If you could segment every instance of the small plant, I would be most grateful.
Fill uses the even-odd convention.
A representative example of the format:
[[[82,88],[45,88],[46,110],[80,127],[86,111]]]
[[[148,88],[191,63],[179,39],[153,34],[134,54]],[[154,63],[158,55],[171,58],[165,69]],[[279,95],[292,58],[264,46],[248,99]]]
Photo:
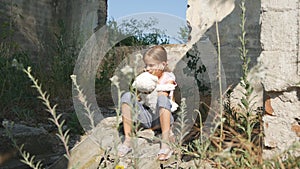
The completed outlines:
[[[73,83],[75,87],[75,89],[78,93],[77,97],[80,102],[83,106],[83,108],[85,112],[84,114],[86,115],[90,122],[90,127],[92,131],[96,126],[94,122],[94,111],[91,110],[91,104],[88,104],[86,97],[83,92],[83,91],[78,84],[76,79],[76,75],[71,75],[71,78]]]
[[[35,156],[31,156],[30,153],[25,151],[23,145],[19,146],[13,136],[11,131],[14,125],[13,123],[8,123],[4,124],[5,129],[6,133],[6,134],[10,139],[11,140],[14,147],[17,148],[17,149],[22,157],[21,162],[22,162],[30,167],[34,169],[41,169],[43,164],[42,163],[41,161],[37,161],[36,163]]]
[[[186,110],[187,108],[185,100],[185,98],[182,98],[181,100],[180,111],[176,114],[178,114],[177,121],[178,121],[177,126],[179,127],[175,128],[177,135],[176,138],[177,143],[179,146],[183,145],[184,138],[188,135],[188,134],[187,130],[186,132],[188,120],[186,119],[187,115],[187,110]]]
[[[65,121],[60,119],[62,115],[62,114],[57,115],[56,110],[57,105],[51,106],[47,92],[43,92],[41,86],[38,82],[38,80],[33,77],[31,73],[31,67],[26,68],[28,69],[23,69],[23,70],[27,75],[28,77],[33,83],[32,87],[36,88],[40,96],[38,98],[42,100],[44,105],[46,106],[46,110],[50,113],[51,117],[51,118],[48,119],[53,122],[56,126],[58,130],[58,133],[56,134],[62,142],[66,152],[65,156],[68,160],[70,158],[70,154],[68,145],[69,137],[69,130],[63,131],[63,126],[65,123]],[[34,169],[38,169],[42,168],[42,164],[40,160],[36,164],[35,162],[35,156],[30,155],[30,153],[23,150],[23,145],[19,147],[9,130],[12,126],[11,127],[5,126],[9,137],[12,141],[14,146],[18,149],[23,159],[21,161],[30,167]]]
[[[175,152],[177,152],[177,167],[179,167],[181,163],[182,157],[183,156],[182,151],[186,149],[185,148],[183,144],[185,137],[190,133],[186,130],[188,129],[187,109],[186,111],[187,106],[186,105],[185,98],[182,98],[181,100],[180,111],[178,111],[178,115],[176,123],[173,126],[175,129],[175,142],[173,143],[167,143],[172,145],[170,146],[175,149]],[[172,136],[170,137],[174,137],[174,136]]]
[[[19,149],[19,151],[23,159],[23,160],[20,161],[24,163],[25,163],[25,164],[34,169],[41,169],[43,165],[41,161],[38,161],[35,165],[35,156],[31,156],[29,152],[25,152],[27,151],[23,150],[23,146],[22,145]]]
[[[240,7],[242,10],[241,18],[242,22],[240,26],[242,33],[240,39],[241,43],[240,54],[243,63],[242,67],[243,71],[243,75],[241,85],[244,89],[243,96],[241,99],[241,104],[237,106],[241,107],[242,111],[236,111],[231,108],[230,99],[224,99],[224,103],[221,83],[221,72],[220,63],[221,59],[220,54],[220,43],[218,29],[218,25],[216,22],[216,26],[218,45],[218,68],[219,72],[218,74],[220,90],[220,101],[219,99],[220,107],[220,119],[222,119],[215,130],[213,130],[213,134],[206,140],[202,140],[202,137],[196,139],[191,143],[185,153],[189,154],[196,158],[200,159],[213,160],[217,168],[252,168],[261,166],[261,153],[262,149],[261,144],[262,131],[260,126],[261,118],[261,113],[255,110],[249,105],[253,105],[250,96],[254,90],[247,79],[248,71],[249,73],[248,66],[250,62],[250,59],[247,55],[246,43],[247,43],[246,37],[245,24],[246,19],[245,16],[245,1],[241,1]],[[195,160],[195,165],[199,165],[199,160]],[[201,123],[199,131],[202,133],[202,127]],[[230,96],[230,90],[226,95]]]
[[[240,39],[241,45],[240,52],[240,56],[243,62],[242,67],[243,72],[243,76],[240,83],[243,88],[241,102],[238,106],[242,109],[239,111],[232,110],[230,101],[229,97],[225,102],[224,107],[226,113],[223,114],[225,120],[222,124],[220,132],[220,139],[219,143],[221,144],[222,139],[223,145],[218,148],[221,150],[223,150],[219,157],[220,162],[227,167],[234,168],[251,168],[257,166],[261,164],[261,153],[262,149],[261,144],[262,131],[260,126],[261,118],[261,113],[256,111],[251,107],[252,101],[250,97],[253,92],[253,89],[249,81],[247,80],[249,71],[248,66],[250,62],[250,59],[247,55],[248,51],[246,47],[247,40],[246,39],[245,23],[246,19],[245,14],[246,10],[245,6],[245,2],[246,1],[242,0],[240,6],[242,11],[241,18],[241,34]],[[230,92],[227,94],[230,95]]]
[[[62,142],[66,152],[66,154],[65,155],[68,160],[70,158],[70,154],[68,145],[69,137],[69,130],[63,131],[63,126],[65,122],[64,120],[61,121],[60,119],[62,115],[63,114],[58,114],[57,116],[56,109],[57,105],[51,106],[49,99],[49,94],[48,96],[47,92],[44,92],[41,87],[42,87],[38,82],[38,80],[33,77],[31,73],[31,67],[26,68],[28,69],[23,69],[23,70],[27,75],[29,79],[33,82],[33,86],[32,87],[36,88],[40,96],[38,98],[42,100],[44,105],[46,106],[46,110],[49,112],[52,117],[48,119],[51,121],[55,124],[58,130],[58,133],[56,134]]]

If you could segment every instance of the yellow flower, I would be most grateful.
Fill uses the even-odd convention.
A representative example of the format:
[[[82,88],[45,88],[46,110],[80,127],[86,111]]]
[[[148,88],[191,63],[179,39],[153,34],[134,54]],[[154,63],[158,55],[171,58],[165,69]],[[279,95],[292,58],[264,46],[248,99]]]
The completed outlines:
[[[124,166],[120,165],[116,165],[115,169],[124,169]]]

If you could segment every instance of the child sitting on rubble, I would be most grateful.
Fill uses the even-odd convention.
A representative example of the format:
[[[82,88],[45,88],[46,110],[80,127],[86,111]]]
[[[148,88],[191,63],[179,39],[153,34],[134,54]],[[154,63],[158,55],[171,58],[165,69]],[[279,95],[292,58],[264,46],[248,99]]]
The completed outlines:
[[[174,101],[173,93],[176,87],[175,76],[167,66],[167,52],[162,46],[158,45],[150,48],[144,55],[143,58],[145,65],[144,73],[140,74],[133,83],[133,87],[138,91],[140,97],[135,99],[133,94],[129,92],[125,93],[121,98],[121,108],[124,132],[125,136],[124,142],[118,146],[118,156],[124,156],[132,150],[131,141],[132,123],[137,120],[141,123],[144,128],[155,129],[159,127],[162,132],[162,139],[160,149],[158,153],[158,160],[168,160],[171,156],[173,152],[169,145],[171,134],[171,126],[174,121],[174,119],[171,113],[177,109],[178,105]],[[137,119],[134,119],[134,110],[131,109],[136,106],[138,110]]]

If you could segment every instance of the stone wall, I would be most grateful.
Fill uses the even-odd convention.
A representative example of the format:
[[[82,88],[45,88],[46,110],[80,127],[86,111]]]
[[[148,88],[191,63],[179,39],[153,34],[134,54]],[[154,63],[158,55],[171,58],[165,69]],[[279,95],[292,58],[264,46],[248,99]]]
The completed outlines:
[[[265,90],[265,95],[269,98],[269,105],[270,112],[264,116],[265,145],[268,149],[263,150],[266,158],[271,157],[269,156],[282,152],[291,146],[295,142],[299,142],[300,127],[299,123],[300,111],[300,91],[299,84],[300,80],[299,71],[299,66],[300,50],[299,46],[300,36],[300,4],[299,0],[278,0],[276,1],[267,0],[262,1],[261,26],[261,34],[262,52],[258,60],[259,62],[258,67],[262,70],[258,73],[262,76],[262,83]],[[297,153],[300,153],[299,148]]]
[[[247,33],[246,37],[248,41],[247,46],[249,50],[248,54],[251,58],[249,79],[254,87],[254,91],[260,104],[264,106],[266,111],[263,119],[264,125],[264,158],[269,158],[290,148],[295,142],[299,143],[300,129],[300,90],[299,86],[300,78],[300,68],[299,64],[300,56],[300,4],[299,0],[288,0],[290,1],[280,0],[274,1],[270,0],[260,1],[261,0],[249,1],[246,0],[246,18],[247,16],[246,29]],[[239,56],[239,52],[240,42],[238,37],[242,34],[239,26],[241,10],[239,9],[240,0],[236,0],[234,11],[222,21],[219,24],[222,63],[225,69],[227,84],[234,84],[238,83],[242,74],[241,67],[241,60]],[[204,25],[204,22],[217,13],[219,9],[215,8],[207,13],[204,17],[193,17],[197,19],[190,19],[188,14],[187,19],[191,25]],[[215,25],[211,26],[208,23],[209,30],[205,34],[216,47],[217,42]],[[202,7],[204,2],[200,1],[191,0],[188,2],[193,4],[196,11],[203,11]],[[222,9],[228,9],[224,3]],[[300,155],[299,149],[296,149],[297,155]],[[194,16],[198,13],[193,13],[190,17]],[[221,4],[228,1],[220,1]],[[192,32],[191,35],[198,35]],[[192,40],[194,45],[196,42]]]
[[[86,1],[76,0],[72,1],[64,0],[38,0],[40,1],[32,0],[2,0],[0,3],[0,13],[1,33],[7,32],[9,27],[4,28],[5,23],[11,23],[14,31],[13,36],[13,41],[17,43],[23,50],[28,52],[31,57],[42,58],[44,59],[47,55],[51,55],[51,50],[55,47],[54,32],[58,33],[59,28],[58,21],[62,20],[68,33],[66,39],[76,38],[81,42],[85,42],[93,32],[96,27],[105,24],[107,15],[107,0],[90,0]]]

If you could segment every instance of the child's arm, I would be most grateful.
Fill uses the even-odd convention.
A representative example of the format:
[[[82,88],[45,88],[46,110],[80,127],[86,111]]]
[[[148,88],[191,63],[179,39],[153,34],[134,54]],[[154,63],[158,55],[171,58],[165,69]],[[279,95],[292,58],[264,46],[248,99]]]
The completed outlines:
[[[160,94],[167,96],[170,96],[170,93],[172,97],[172,93],[175,89],[175,88],[177,85],[175,81],[175,76],[173,74],[169,73],[165,73],[167,72],[163,73],[162,77],[158,80],[158,84],[156,88],[156,89],[159,93]]]

